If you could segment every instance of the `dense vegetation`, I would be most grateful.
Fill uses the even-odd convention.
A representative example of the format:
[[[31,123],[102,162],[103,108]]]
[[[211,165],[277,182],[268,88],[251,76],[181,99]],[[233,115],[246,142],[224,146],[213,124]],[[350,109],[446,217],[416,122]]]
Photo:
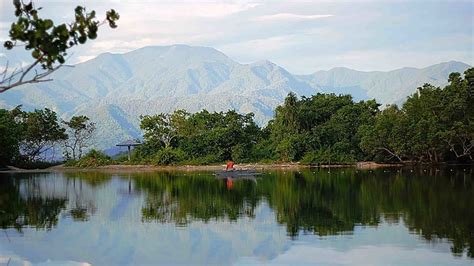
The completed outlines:
[[[474,69],[468,69],[463,79],[459,73],[452,73],[449,77],[449,84],[444,88],[437,88],[427,84],[419,88],[400,109],[395,105],[382,108],[373,100],[354,102],[350,95],[320,94],[299,99],[291,92],[286,98],[283,105],[276,107],[274,119],[264,128],[259,128],[254,121],[252,114],[241,115],[233,111],[210,113],[206,110],[193,114],[180,110],[170,114],[163,114],[141,117],[141,127],[144,132],[144,145],[135,151],[134,160],[150,162],[158,164],[194,163],[201,164],[219,162],[230,159],[240,162],[271,161],[300,161],[307,164],[341,164],[364,160],[374,160],[382,162],[410,161],[423,162],[438,162],[451,161],[472,162],[472,152],[474,145]]]
[[[382,111],[377,117],[373,126],[363,128],[361,145],[367,153],[384,154],[401,161],[408,160],[437,162],[449,160],[472,161],[472,152],[474,144],[474,69],[470,69],[465,72],[464,80],[459,73],[452,73],[449,77],[449,85],[442,89],[426,84],[407,100],[401,109],[396,106],[391,106]]]
[[[23,111],[20,105],[11,111],[0,109],[0,144],[2,148],[0,150],[0,166],[13,165],[24,168],[41,168],[50,166],[52,162],[59,159],[61,154],[57,154],[57,148],[60,146],[64,152],[64,158],[69,159],[79,159],[82,155],[82,149],[86,148],[94,130],[94,123],[88,122],[88,118],[82,116],[76,117],[72,117],[70,121],[60,121],[56,113],[48,108],[41,110],[36,109],[30,112]]]
[[[350,95],[321,94],[299,98],[293,93],[289,94],[282,105],[276,108],[274,117],[264,129],[257,125],[252,114],[240,114],[234,111],[212,113],[205,110],[192,114],[180,109],[172,113],[142,116],[140,126],[144,133],[144,144],[133,151],[131,163],[142,163],[163,165],[176,164],[209,164],[232,160],[239,162],[292,162],[299,161],[306,164],[344,164],[365,160],[373,160],[381,162],[472,162],[474,142],[474,68],[466,70],[463,77],[458,73],[452,73],[449,77],[449,84],[443,88],[437,88],[427,84],[419,88],[400,108],[394,105],[382,108],[373,100],[355,102]],[[33,162],[41,159],[58,144],[62,144],[64,157],[70,161],[68,165],[89,166],[125,162],[124,158],[115,161],[98,151],[93,151],[83,157],[95,128],[94,123],[84,116],[73,117],[70,121],[59,122],[55,112],[47,109],[24,112],[19,107],[9,111],[0,109],[0,144],[4,147],[0,152],[0,165],[23,161]]]

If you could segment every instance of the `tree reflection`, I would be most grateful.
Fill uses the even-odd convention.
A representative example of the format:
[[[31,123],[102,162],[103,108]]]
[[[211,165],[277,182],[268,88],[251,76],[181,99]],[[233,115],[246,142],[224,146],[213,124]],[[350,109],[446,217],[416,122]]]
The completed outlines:
[[[290,237],[297,238],[302,232],[322,236],[352,233],[356,225],[377,226],[382,222],[395,223],[403,222],[408,229],[429,241],[444,239],[451,241],[453,254],[459,255],[465,252],[474,259],[474,176],[472,170],[462,171],[440,171],[435,169],[417,170],[402,170],[358,171],[354,169],[331,170],[318,170],[266,172],[256,180],[235,180],[230,190],[225,179],[218,180],[209,173],[183,173],[171,172],[128,174],[121,177],[120,189],[114,192],[117,197],[136,197],[144,200],[141,210],[142,222],[174,223],[179,226],[185,226],[194,221],[235,221],[241,217],[255,218],[257,206],[267,204],[275,213],[277,223],[285,226]],[[20,231],[24,227],[49,230],[57,225],[60,213],[77,221],[86,221],[93,215],[99,203],[95,197],[101,187],[111,186],[112,175],[101,173],[69,173],[64,176],[53,176],[48,180],[33,176],[14,178],[0,178],[0,224],[3,229],[14,227]],[[61,185],[54,190],[65,190],[58,194],[42,191],[54,186],[54,180],[62,180]]]
[[[137,189],[148,192],[145,205],[142,210],[142,217],[143,221],[174,222],[179,225],[185,225],[194,220],[201,220],[207,222],[212,219],[216,220],[226,218],[230,220],[234,220],[242,216],[255,217],[254,211],[258,201],[255,191],[255,184],[252,182],[236,182],[230,192],[227,188],[225,180],[216,180],[207,174],[200,175],[199,173],[183,175],[175,175],[168,173],[161,173],[157,176],[156,172],[153,177],[145,175],[134,176],[135,185]]]
[[[316,234],[320,236],[351,233],[356,225],[376,226],[383,220],[392,223],[403,221],[408,228],[428,240],[447,239],[452,240],[452,250],[454,254],[461,254],[466,250],[469,256],[474,257],[472,253],[474,234],[474,195],[472,172],[467,172],[455,174],[441,171],[421,172],[386,170],[372,172],[347,169],[335,171],[319,170],[296,172],[274,172],[266,174],[255,183],[243,180],[234,183],[232,190],[228,190],[225,183],[205,175],[181,175],[169,173],[150,176],[134,176],[137,188],[146,192],[146,201],[142,211],[142,221],[174,222],[179,225],[185,225],[194,220],[228,219],[232,221],[240,217],[254,217],[256,205],[265,200],[275,212],[277,221],[286,226],[288,235],[295,238],[302,232]]]
[[[67,203],[67,199],[63,198],[44,198],[34,193],[29,194],[25,197],[20,195],[20,182],[27,182],[30,187],[37,187],[34,178],[22,179],[4,178],[0,178],[0,222],[2,229],[14,227],[21,232],[23,227],[33,227],[37,229],[44,229],[49,230],[58,224],[58,216]]]

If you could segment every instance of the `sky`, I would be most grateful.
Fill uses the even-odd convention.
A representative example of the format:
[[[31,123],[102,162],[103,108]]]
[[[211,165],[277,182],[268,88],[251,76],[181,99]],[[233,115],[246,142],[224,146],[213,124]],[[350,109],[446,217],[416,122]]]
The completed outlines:
[[[181,44],[212,47],[221,51],[237,62],[248,63],[268,59],[295,74],[307,74],[336,67],[346,67],[366,71],[377,70],[386,71],[408,66],[421,67],[452,60],[460,61],[474,65],[474,1],[360,1],[356,0],[348,1],[190,1],[169,0],[165,1],[149,0],[35,0],[35,6],[43,8],[39,16],[51,18],[58,22],[72,21],[74,6],[81,5],[97,11],[100,19],[105,18],[105,11],[113,7],[121,16],[116,30],[105,27],[100,28],[99,37],[74,51],[69,59],[70,63],[82,62],[105,52],[122,53],[146,46]],[[9,25],[14,21],[12,0],[0,0],[0,41],[7,40]],[[7,54],[2,46],[0,56]],[[21,46],[16,53],[20,57]]]

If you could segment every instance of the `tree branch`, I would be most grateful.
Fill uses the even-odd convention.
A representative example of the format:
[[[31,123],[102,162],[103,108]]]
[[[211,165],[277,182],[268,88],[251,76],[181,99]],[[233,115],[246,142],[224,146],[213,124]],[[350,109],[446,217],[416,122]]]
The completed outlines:
[[[376,149],[379,150],[383,150],[390,154],[391,155],[393,156],[391,157],[395,157],[401,162],[403,161],[396,153],[391,151],[388,149],[383,147],[379,147],[379,148]]]
[[[35,62],[28,66],[25,70],[21,69],[21,70],[14,69],[11,74],[7,76],[8,70],[8,61],[6,67],[1,74],[3,76],[0,82],[0,94],[15,87],[27,84],[31,84],[51,81],[54,79],[45,79],[47,77],[60,68],[64,66],[74,67],[70,65],[64,65],[62,64],[47,70],[42,73],[36,73],[32,78],[24,80],[26,77],[34,68],[41,61],[41,57],[35,61]],[[13,82],[19,74],[20,76],[17,81]]]

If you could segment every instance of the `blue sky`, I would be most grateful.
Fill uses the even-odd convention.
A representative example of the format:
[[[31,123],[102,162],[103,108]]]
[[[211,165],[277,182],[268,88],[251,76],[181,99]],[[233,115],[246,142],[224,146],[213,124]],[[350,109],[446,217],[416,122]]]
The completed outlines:
[[[97,11],[102,17],[106,9],[115,8],[121,15],[118,30],[102,28],[99,33],[99,38],[74,51],[69,62],[84,61],[104,52],[125,52],[148,45],[158,45],[185,44],[215,47],[240,63],[248,63],[264,59],[274,62],[297,74],[311,73],[318,70],[341,66],[362,70],[390,70],[406,66],[422,67],[453,59],[474,65],[474,1],[211,1],[95,0],[80,1],[60,0],[37,0],[35,5],[43,7],[42,16],[54,18],[58,21],[68,21],[72,19],[74,6],[80,4]],[[6,40],[9,24],[13,21],[11,0],[0,0],[0,40]]]

